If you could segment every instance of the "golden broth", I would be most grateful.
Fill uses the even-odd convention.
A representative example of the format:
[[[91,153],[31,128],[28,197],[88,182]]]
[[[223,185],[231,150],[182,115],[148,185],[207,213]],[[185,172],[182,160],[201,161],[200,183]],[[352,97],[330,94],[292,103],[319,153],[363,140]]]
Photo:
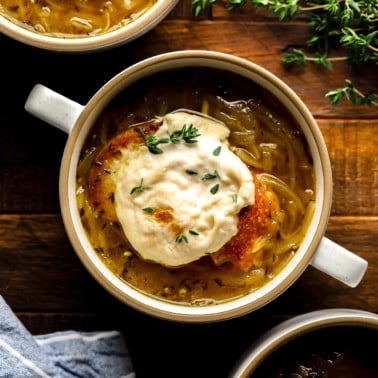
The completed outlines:
[[[313,214],[315,195],[315,179],[311,156],[304,138],[297,124],[273,96],[252,82],[227,72],[204,68],[186,68],[155,75],[139,82],[128,88],[109,104],[96,121],[82,149],[77,178],[77,195],[78,207],[84,227],[93,246],[109,269],[122,280],[152,295],[172,301],[195,304],[213,303],[245,294],[260,287],[273,278],[290,260],[298,248]],[[210,257],[206,256],[197,261],[178,268],[168,268],[141,259],[128,243],[118,222],[110,222],[96,215],[88,197],[88,172],[98,153],[108,141],[134,124],[147,121],[180,108],[184,108],[205,113],[224,122],[231,131],[229,141],[236,154],[252,169],[258,179],[257,189],[263,186],[274,192],[279,200],[280,210],[268,216],[272,218],[272,223],[259,240],[260,247],[256,249],[253,266],[245,271],[227,262],[216,266]]]
[[[53,36],[75,37],[80,36],[96,35],[120,28],[120,27],[129,23],[147,11],[157,0],[132,0],[128,1],[120,0],[32,0],[0,0],[0,10],[1,14],[14,22],[22,24],[23,26],[36,32]]]

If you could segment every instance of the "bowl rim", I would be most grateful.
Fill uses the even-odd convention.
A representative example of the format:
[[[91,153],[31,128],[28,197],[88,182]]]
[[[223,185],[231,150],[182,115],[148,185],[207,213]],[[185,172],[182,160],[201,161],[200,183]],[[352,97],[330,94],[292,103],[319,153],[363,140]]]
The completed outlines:
[[[115,30],[106,33],[93,36],[70,38],[62,38],[41,34],[28,29],[12,21],[2,14],[0,14],[0,32],[7,36],[24,44],[46,50],[52,51],[73,53],[78,52],[87,52],[104,50],[109,48],[113,48],[132,41],[146,33],[160,23],[177,4],[180,0],[158,0],[149,9],[128,24]]]
[[[96,280],[106,289],[123,302],[145,313],[168,320],[191,322],[211,322],[229,319],[254,311],[273,300],[295,282],[307,267],[326,229],[332,201],[332,173],[327,149],[319,127],[309,110],[296,93],[285,83],[271,72],[251,61],[225,53],[205,50],[184,50],[161,54],[144,60],[125,69],[102,86],[84,108],[70,134],[64,150],[60,173],[60,198],[63,220],[70,241],[81,261]],[[78,218],[74,190],[78,155],[87,131],[96,115],[93,111],[97,105],[108,101],[129,85],[161,69],[170,69],[174,67],[203,66],[213,66],[214,62],[249,74],[260,78],[271,85],[280,89],[281,96],[289,97],[291,105],[305,123],[310,125],[308,132],[314,141],[314,147],[319,148],[319,168],[322,172],[322,176],[317,178],[324,194],[321,205],[317,207],[317,223],[313,220],[312,238],[302,245],[289,263],[291,270],[283,273],[257,290],[240,298],[224,302],[216,305],[201,307],[176,304],[161,301],[128,286],[113,274],[94,253],[93,249],[84,235],[78,232],[82,227]]]
[[[256,369],[261,363],[283,345],[289,341],[294,339],[298,336],[320,329],[327,328],[334,326],[357,326],[374,329],[378,331],[378,315],[371,312],[358,309],[346,308],[331,308],[325,309],[317,310],[295,316],[278,324],[258,337],[242,355],[235,364],[227,378],[248,378]]]

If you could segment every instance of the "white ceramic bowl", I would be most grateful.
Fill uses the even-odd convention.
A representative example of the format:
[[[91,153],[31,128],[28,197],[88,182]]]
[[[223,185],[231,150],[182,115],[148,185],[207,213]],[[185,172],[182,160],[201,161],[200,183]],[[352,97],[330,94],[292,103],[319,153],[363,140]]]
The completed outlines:
[[[14,23],[4,16],[0,14],[0,32],[16,40],[25,44],[47,50],[66,52],[83,52],[98,51],[119,46],[129,42],[141,36],[153,28],[167,16],[170,11],[174,8],[179,0],[158,0],[150,9],[128,24],[116,30],[95,36],[91,36],[74,38],[63,38],[50,36],[35,32]]]
[[[274,327],[256,340],[237,362],[230,373],[229,378],[261,378],[254,375],[258,367],[276,352],[279,353],[280,349],[285,347],[288,342],[319,330],[323,330],[338,327],[356,327],[362,330],[367,329],[373,331],[378,335],[378,315],[370,312],[355,309],[337,308],[332,309],[325,309],[311,312],[300,315],[283,322]],[[331,340],[324,339],[325,344]]]
[[[117,75],[102,87],[85,106],[72,101],[42,85],[37,85],[30,94],[25,106],[27,111],[68,133],[69,136],[63,156],[60,174],[60,197],[62,213],[67,233],[75,250],[83,263],[99,283],[115,296],[127,304],[145,313],[170,320],[192,322],[206,322],[222,320],[242,315],[257,309],[274,299],[290,287],[306,268],[310,264],[351,286],[356,286],[363,276],[367,266],[367,262],[324,237],[331,205],[332,193],[332,178],[330,162],[326,146],[318,126],[307,107],[301,100],[284,82],[267,70],[247,60],[228,54],[212,51],[187,50],[168,53],[149,58],[126,69]],[[88,241],[79,216],[76,200],[76,169],[83,143],[97,116],[115,96],[131,85],[158,72],[179,68],[195,66],[207,67],[230,71],[258,84],[275,95],[298,121],[311,150],[316,178],[316,208],[305,238],[294,256],[283,270],[272,280],[259,289],[236,299],[215,305],[193,306],[172,303],[151,296],[128,285],[113,274],[103,263]]]

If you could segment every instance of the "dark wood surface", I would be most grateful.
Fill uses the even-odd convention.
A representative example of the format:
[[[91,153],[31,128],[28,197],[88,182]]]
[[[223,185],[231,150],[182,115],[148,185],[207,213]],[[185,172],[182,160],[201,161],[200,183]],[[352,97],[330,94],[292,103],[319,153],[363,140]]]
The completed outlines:
[[[30,332],[36,334],[72,329],[89,331],[94,330],[119,329],[124,333],[138,377],[225,377],[237,359],[256,337],[279,322],[301,313],[325,308],[346,307],[378,312],[377,284],[378,280],[378,107],[357,107],[346,102],[332,106],[324,96],[327,91],[344,85],[344,78],[351,78],[363,90],[378,92],[378,69],[374,66],[352,73],[345,64],[337,64],[331,72],[308,64],[303,71],[286,69],[280,64],[281,53],[291,45],[301,46],[309,31],[304,20],[286,23],[246,11],[236,14],[226,11],[221,3],[197,19],[192,16],[190,0],[182,0],[169,16],[155,28],[137,40],[115,49],[98,53],[70,54],[48,52],[25,46],[0,34],[1,59],[0,164],[0,293]],[[98,285],[80,263],[67,238],[60,214],[58,188],[60,162],[67,136],[62,132],[27,114],[23,109],[26,97],[34,84],[41,83],[83,104],[112,76],[133,63],[156,54],[182,49],[201,49],[222,51],[246,58],[267,68],[291,86],[306,103],[318,122],[330,153],[334,179],[333,208],[326,235],[370,262],[368,270],[358,288],[349,288],[311,267],[280,297],[261,309],[237,319],[211,324],[180,324],[157,319],[138,312],[119,302]]]

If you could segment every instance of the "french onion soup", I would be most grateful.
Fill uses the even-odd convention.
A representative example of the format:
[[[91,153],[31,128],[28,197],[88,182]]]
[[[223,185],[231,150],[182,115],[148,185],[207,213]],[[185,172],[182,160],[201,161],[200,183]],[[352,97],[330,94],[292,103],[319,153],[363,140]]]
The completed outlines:
[[[277,349],[262,362],[255,371],[247,377],[252,378],[304,378],[308,377],[315,378],[376,378],[378,374],[378,366],[377,357],[378,353],[377,338],[377,330],[372,328],[358,326],[348,326],[344,325],[318,329],[296,337]]]
[[[89,239],[98,255],[113,273],[127,283],[151,295],[171,301],[195,305],[215,303],[233,298],[257,289],[276,276],[293,256],[301,243],[313,214],[315,197],[315,179],[311,156],[299,126],[273,95],[252,82],[227,71],[196,67],[159,73],[137,82],[118,95],[98,117],[83,146],[77,172],[77,201],[81,219]]]
[[[26,28],[39,33],[57,37],[75,37],[97,35],[117,29],[133,21],[153,6],[158,0],[61,0],[42,0],[38,1],[22,0],[0,0],[0,13],[5,17],[15,23],[20,24]]]

